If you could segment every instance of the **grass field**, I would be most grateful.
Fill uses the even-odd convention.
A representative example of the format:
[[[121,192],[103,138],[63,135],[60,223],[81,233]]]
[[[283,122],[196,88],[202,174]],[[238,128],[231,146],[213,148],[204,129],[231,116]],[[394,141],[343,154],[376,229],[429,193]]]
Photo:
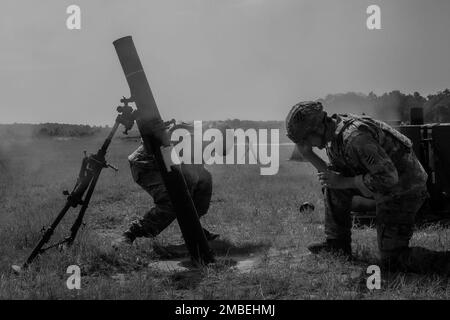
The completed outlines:
[[[221,234],[221,240],[214,243],[220,262],[201,271],[189,272],[168,272],[147,266],[162,257],[152,249],[154,243],[167,248],[183,243],[176,221],[155,240],[139,239],[131,249],[114,250],[109,243],[127,228],[130,221],[150,208],[152,204],[151,198],[132,181],[126,157],[136,148],[138,142],[115,139],[107,155],[108,161],[120,168],[118,173],[108,169],[103,171],[86,217],[86,224],[73,246],[65,251],[51,250],[38,259],[27,272],[17,275],[10,272],[10,264],[23,262],[41,235],[41,227],[50,223],[65,203],[65,197],[60,193],[65,189],[71,190],[81,163],[82,151],[95,152],[103,140],[91,138],[61,141],[47,139],[16,142],[0,150],[2,159],[0,189],[0,299],[263,299],[450,299],[450,286],[448,278],[434,275],[397,274],[384,277],[381,290],[369,291],[366,286],[366,268],[376,262],[376,234],[371,228],[355,228],[353,235],[353,250],[358,260],[351,262],[339,257],[306,255],[306,244],[323,239],[323,207],[319,185],[311,165],[286,161],[292,147],[281,149],[280,172],[274,176],[260,176],[258,165],[210,166],[214,181],[213,199],[208,215],[201,220],[205,227]],[[416,231],[411,244],[438,250],[450,250],[450,230],[435,226],[431,226]],[[258,258],[259,264],[249,272],[238,272],[226,258],[227,254]],[[66,288],[67,266],[77,264],[82,270],[81,290],[70,290]],[[52,239],[60,239],[66,235],[77,211],[70,211]],[[304,201],[311,201],[317,207],[313,213],[301,215],[297,206]]]

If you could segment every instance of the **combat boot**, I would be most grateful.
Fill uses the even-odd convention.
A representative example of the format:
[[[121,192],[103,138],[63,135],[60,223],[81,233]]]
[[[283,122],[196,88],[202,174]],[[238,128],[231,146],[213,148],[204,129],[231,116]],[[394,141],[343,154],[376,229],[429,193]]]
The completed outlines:
[[[207,240],[210,241],[212,241],[218,238],[221,235],[213,233],[204,228],[203,227],[203,231]]]
[[[127,231],[123,233],[120,238],[116,239],[112,242],[112,247],[115,249],[119,249],[120,247],[127,246],[131,246],[136,238],[130,231]]]
[[[318,254],[326,252],[331,253],[339,254],[347,256],[351,256],[351,246],[350,241],[346,240],[336,239],[327,239],[325,242],[317,243],[312,244],[307,247],[310,252],[314,254]]]

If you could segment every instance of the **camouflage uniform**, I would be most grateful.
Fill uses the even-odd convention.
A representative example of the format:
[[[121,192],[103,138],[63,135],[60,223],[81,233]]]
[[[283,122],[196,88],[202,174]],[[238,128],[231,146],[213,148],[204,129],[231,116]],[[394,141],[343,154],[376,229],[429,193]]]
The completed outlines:
[[[427,175],[413,151],[411,141],[406,137],[384,123],[370,118],[353,115],[333,115],[337,125],[333,138],[327,145],[326,150],[333,170],[339,172],[345,176],[354,177],[358,189],[334,189],[328,188],[325,192],[325,232],[328,239],[341,239],[345,241],[350,241],[351,233],[351,220],[350,213],[352,196],[357,195],[374,198],[376,205],[376,218],[378,242],[381,258],[384,263],[395,263],[402,264],[402,254],[408,250],[408,245],[413,233],[413,226],[416,213],[421,207],[427,196],[427,191],[426,187]]]
[[[176,219],[176,215],[167,191],[165,187],[156,161],[153,155],[147,153],[142,143],[128,158],[132,174],[134,181],[150,194],[154,201],[154,207],[149,210],[142,218],[132,222],[127,233],[133,237],[154,237],[160,233]],[[208,210],[211,198],[212,190],[212,178],[210,173],[205,169],[203,165],[189,164],[183,164],[182,170],[187,186],[196,208],[197,212],[200,217],[206,214]]]
[[[354,180],[355,189],[324,188],[325,204],[325,231],[328,241],[307,246],[312,253],[327,252],[339,252],[351,255],[351,204],[353,196],[360,195],[373,198],[376,203],[376,219],[378,244],[383,267],[416,272],[434,272],[450,274],[450,261],[449,252],[438,252],[416,247],[409,247],[409,242],[412,236],[415,216],[428,195],[426,187],[427,175],[412,150],[412,144],[410,140],[383,122],[355,115],[334,115],[328,118],[320,102],[306,101],[293,106],[286,119],[287,136],[295,143],[307,146],[312,143],[310,137],[314,138],[314,145],[318,144],[317,136],[321,138],[331,163],[328,168]],[[326,164],[314,154],[306,156],[320,172],[327,169]],[[333,132],[328,131],[332,122],[336,125]]]

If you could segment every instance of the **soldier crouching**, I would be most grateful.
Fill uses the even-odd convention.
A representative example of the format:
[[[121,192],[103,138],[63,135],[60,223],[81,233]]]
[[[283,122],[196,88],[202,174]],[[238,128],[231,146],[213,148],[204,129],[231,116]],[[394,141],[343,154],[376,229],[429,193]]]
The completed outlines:
[[[127,230],[123,233],[122,237],[112,243],[116,247],[123,243],[128,244],[132,244],[135,239],[139,237],[145,237],[154,238],[172,223],[176,218],[176,214],[164,183],[157,163],[154,155],[146,151],[142,141],[140,145],[128,158],[133,180],[153,198],[154,205],[150,210],[145,213],[143,217],[133,221]],[[207,213],[209,208],[212,192],[212,176],[206,169],[203,164],[182,164],[182,171],[189,192],[200,218]],[[192,135],[193,127],[184,123],[181,125],[177,125],[170,128],[169,132],[181,127],[188,130]],[[212,233],[205,229],[203,230],[207,240],[215,240],[220,235]]]
[[[376,217],[377,237],[381,263],[384,269],[420,272],[433,268],[439,272],[450,270],[449,266],[448,253],[440,253],[421,248],[409,248],[409,242],[413,234],[415,217],[428,195],[426,187],[427,175],[413,151],[411,141],[406,137],[385,123],[366,117],[348,114],[328,116],[319,102],[303,102],[294,106],[288,115],[286,125],[288,137],[295,142],[305,158],[311,162],[319,171],[318,176],[323,187],[325,204],[325,226],[326,242],[311,245],[307,248],[313,253],[327,252],[340,252],[351,256],[351,208],[352,198],[356,195],[373,198],[376,204]],[[330,162],[328,165],[312,151],[312,147],[325,148]]]

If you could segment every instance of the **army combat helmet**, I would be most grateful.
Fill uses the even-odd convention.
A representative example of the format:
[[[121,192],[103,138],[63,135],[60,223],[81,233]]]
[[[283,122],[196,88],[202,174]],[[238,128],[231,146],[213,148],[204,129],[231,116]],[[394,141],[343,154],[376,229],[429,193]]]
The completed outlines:
[[[312,133],[316,133],[322,124],[327,113],[323,109],[323,105],[319,102],[307,101],[305,102],[301,102],[293,106],[288,115],[286,119],[286,124],[287,136],[295,143],[299,143],[307,136]]]

